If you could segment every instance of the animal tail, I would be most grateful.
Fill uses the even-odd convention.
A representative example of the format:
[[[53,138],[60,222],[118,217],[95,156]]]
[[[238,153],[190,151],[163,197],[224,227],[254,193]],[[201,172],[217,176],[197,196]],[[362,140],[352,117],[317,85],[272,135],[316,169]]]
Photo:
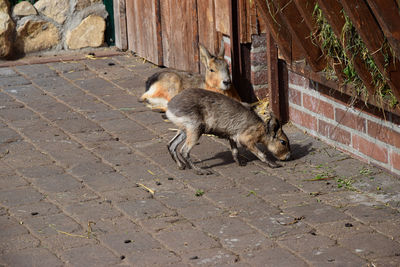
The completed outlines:
[[[147,92],[152,85],[159,80],[159,76],[161,75],[161,72],[157,72],[159,73],[156,73],[149,77],[146,81],[145,92]]]

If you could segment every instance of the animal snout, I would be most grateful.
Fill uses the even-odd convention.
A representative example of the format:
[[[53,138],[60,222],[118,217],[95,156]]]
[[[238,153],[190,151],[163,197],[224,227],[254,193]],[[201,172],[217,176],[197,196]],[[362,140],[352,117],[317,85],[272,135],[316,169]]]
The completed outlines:
[[[231,85],[231,80],[225,80],[224,79],[223,84],[228,87],[229,86]]]

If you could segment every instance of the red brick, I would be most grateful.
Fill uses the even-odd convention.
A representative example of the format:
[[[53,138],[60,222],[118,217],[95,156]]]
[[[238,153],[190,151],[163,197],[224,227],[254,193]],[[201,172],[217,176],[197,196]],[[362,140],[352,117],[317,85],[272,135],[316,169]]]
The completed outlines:
[[[262,87],[257,89],[254,89],[254,92],[256,96],[258,99],[262,99],[269,98],[270,93],[269,89],[267,85],[266,85]]]
[[[259,35],[252,35],[252,47],[253,49],[261,47],[266,47],[266,34],[261,34]]]
[[[335,111],[335,117],[337,122],[341,124],[359,131],[365,133],[366,131],[366,120],[354,114],[344,110],[336,108]]]
[[[357,135],[353,135],[353,147],[357,150],[366,155],[376,160],[385,163],[389,162],[388,161],[388,153],[387,149],[369,141]]]
[[[391,164],[395,169],[400,170],[400,154],[395,152],[392,152],[390,157],[391,159]]]
[[[314,97],[309,95],[303,94],[303,107],[304,107],[309,110],[316,113],[331,119],[334,119],[334,109],[332,105],[326,102]]]
[[[261,70],[257,71],[252,71],[251,74],[251,82],[253,85],[257,85],[266,84],[268,82],[267,75],[267,70]]]
[[[308,83],[308,79],[304,77],[293,72],[289,71],[288,75],[289,79],[289,87],[291,83],[292,84],[305,88],[307,83]]]
[[[317,119],[314,117],[308,114],[298,110],[292,107],[289,107],[289,116],[291,121],[309,129],[312,130],[316,131],[317,129]]]
[[[231,58],[231,53],[230,44],[225,42],[224,41],[225,56],[229,58]]]
[[[383,126],[379,124],[368,120],[368,134],[372,137],[389,144],[398,148],[400,148],[400,134],[385,126]]]
[[[252,66],[265,65],[267,64],[267,53],[265,52],[259,52],[257,53],[251,53],[250,57],[251,63]]]
[[[336,141],[346,145],[350,145],[351,141],[351,136],[350,132],[340,128],[339,126],[335,126],[331,124],[321,120],[319,120],[318,132],[322,135]]]
[[[290,102],[297,105],[301,106],[301,92],[295,89],[291,88],[289,88],[289,102]]]

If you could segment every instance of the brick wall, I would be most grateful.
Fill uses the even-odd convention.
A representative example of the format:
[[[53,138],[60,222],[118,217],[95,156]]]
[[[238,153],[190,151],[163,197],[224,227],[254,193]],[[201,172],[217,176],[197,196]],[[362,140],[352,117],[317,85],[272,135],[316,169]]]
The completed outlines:
[[[266,37],[264,33],[260,35],[252,35],[252,41],[249,60],[251,68],[250,73],[250,81],[252,85],[252,88],[256,96],[260,99],[264,98],[269,97],[269,93],[267,77],[267,68],[266,45]],[[226,36],[223,37],[225,49],[225,59],[229,65],[231,64],[230,43],[230,38]]]
[[[400,125],[398,119],[388,113],[385,119],[362,110],[362,106],[358,108],[351,107],[342,99],[335,98],[326,93],[326,90],[319,90],[322,85],[312,82],[306,78],[289,71],[289,114],[290,120],[293,124],[314,136],[362,160],[384,168],[392,172],[400,175]]]

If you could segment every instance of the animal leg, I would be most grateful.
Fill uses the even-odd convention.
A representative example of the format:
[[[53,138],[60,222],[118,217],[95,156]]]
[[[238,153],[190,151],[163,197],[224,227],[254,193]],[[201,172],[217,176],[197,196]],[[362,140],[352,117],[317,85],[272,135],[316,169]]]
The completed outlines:
[[[185,162],[184,162],[180,159],[176,150],[180,143],[182,143],[186,138],[186,133],[183,131],[178,131],[178,132],[171,140],[168,144],[167,147],[170,154],[173,159],[177,164],[179,169],[183,170],[186,166]]]
[[[246,164],[247,163],[243,160],[240,160],[238,156],[239,156],[238,149],[237,145],[235,141],[231,139],[229,139],[232,155],[232,156],[236,163],[240,166],[245,166]]]
[[[186,162],[189,167],[193,169],[196,174],[201,175],[207,175],[212,174],[212,172],[208,170],[203,169],[199,167],[195,166],[190,157],[190,153],[191,149],[195,146],[199,139],[201,135],[201,133],[198,128],[193,128],[195,129],[187,129],[187,138],[184,144],[181,149],[181,155],[182,157]]]
[[[263,162],[267,164],[270,168],[277,168],[282,166],[268,159],[264,153],[253,143],[250,144],[242,144],[245,146],[258,158]]]

